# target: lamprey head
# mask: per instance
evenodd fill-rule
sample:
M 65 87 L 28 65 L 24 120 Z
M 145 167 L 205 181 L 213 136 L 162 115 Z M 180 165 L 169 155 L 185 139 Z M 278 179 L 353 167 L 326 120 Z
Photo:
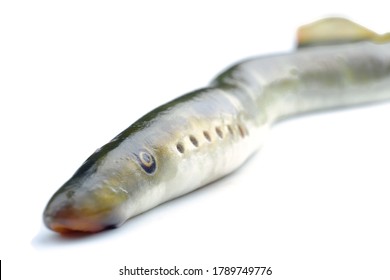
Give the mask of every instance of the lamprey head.
M 60 188 L 53 196 L 46 207 L 44 214 L 44 222 L 48 228 L 58 232 L 63 233 L 74 231 L 91 232 L 96 232 L 115 225 L 121 222 L 120 217 L 115 209 L 120 209 L 122 202 L 126 200 L 127 194 L 121 187 L 121 179 L 119 174 L 109 174 L 109 170 L 104 171 L 104 164 L 100 164 L 96 162 L 92 164 L 87 161 L 76 173 L 73 177 Z
M 246 158 L 248 149 L 233 149 L 240 141 L 248 139 L 234 124 L 235 120 L 232 116 L 235 112 L 235 108 L 220 90 L 205 89 L 185 95 L 152 111 L 140 119 L 92 155 L 66 183 L 53 195 L 44 212 L 44 223 L 51 229 L 60 233 L 73 231 L 94 232 L 119 226 L 128 219 L 167 201 L 190 192 L 230 172 Z M 226 116 L 222 121 L 220 116 Z M 223 110 L 221 114 L 220 106 Z
M 57 232 L 64 233 L 76 231 L 87 232 L 95 232 L 103 230 L 107 228 L 114 227 L 123 222 L 121 215 L 121 206 L 127 197 L 127 193 L 120 186 L 118 179 L 111 178 L 99 180 L 93 176 L 90 178 L 73 178 L 66 183 L 57 191 L 49 202 L 44 212 L 44 223 L 51 229 Z
M 147 149 L 140 145 L 132 144 L 138 142 L 118 137 L 97 151 L 83 164 L 70 180 L 65 183 L 53 196 L 48 203 L 44 212 L 44 222 L 47 227 L 57 232 L 63 233 L 74 232 L 96 232 L 106 229 L 117 227 L 126 221 L 129 217 L 141 212 L 139 202 L 144 194 L 145 190 L 152 189 L 149 185 L 153 185 L 153 177 L 156 173 L 157 167 L 155 156 Z

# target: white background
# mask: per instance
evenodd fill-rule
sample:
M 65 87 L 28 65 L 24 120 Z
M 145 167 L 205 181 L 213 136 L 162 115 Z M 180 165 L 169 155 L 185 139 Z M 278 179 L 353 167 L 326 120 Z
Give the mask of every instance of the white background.
M 121 267 L 171 267 L 211 269 L 215 266 L 271 266 L 274 274 L 269 279 L 390 279 L 390 245 L 390 178 L 388 169 L 390 160 L 390 104 L 313 115 L 284 122 L 275 126 L 265 147 L 237 172 L 209 186 L 156 208 L 129 221 L 119 229 L 82 237 L 63 237 L 44 228 L 41 217 L 44 206 L 54 192 L 96 148 L 104 144 L 148 111 L 184 93 L 206 85 L 218 73 L 232 63 L 245 57 L 293 50 L 295 31 L 299 25 L 330 15 L 343 15 L 380 32 L 390 31 L 388 2 L 377 1 L 136 1 L 77 1 L 0 1 L 0 109 L 1 152 L 0 211 L 0 254 L 4 279 L 129 279 L 118 274 Z M 209 275 L 194 279 L 227 279 Z M 177 276 L 151 279 L 189 279 Z M 259 277 L 244 276 L 240 279 L 263 279 Z M 131 279 L 149 279 L 144 276 Z

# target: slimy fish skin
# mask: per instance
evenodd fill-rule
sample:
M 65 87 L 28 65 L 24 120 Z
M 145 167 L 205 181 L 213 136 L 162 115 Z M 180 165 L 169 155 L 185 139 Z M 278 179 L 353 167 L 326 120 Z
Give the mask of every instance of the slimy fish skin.
M 233 66 L 215 78 L 208 87 L 184 95 L 155 109 L 141 118 L 89 157 L 76 172 L 50 199 L 43 214 L 44 223 L 49 228 L 59 233 L 78 232 L 96 232 L 120 226 L 127 220 L 160 204 L 190 192 L 220 178 L 238 168 L 256 151 L 261 147 L 271 125 L 281 119 L 309 112 L 390 100 L 390 41 L 388 35 L 380 35 L 344 19 L 330 18 L 303 27 L 298 31 L 299 48 L 292 53 L 247 59 Z

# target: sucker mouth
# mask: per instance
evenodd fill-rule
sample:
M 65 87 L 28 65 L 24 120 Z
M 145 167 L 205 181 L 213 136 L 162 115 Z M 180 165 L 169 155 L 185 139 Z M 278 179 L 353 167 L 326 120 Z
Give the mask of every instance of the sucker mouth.
M 51 222 L 47 223 L 48 222 L 45 223 L 48 228 L 56 232 L 63 234 L 75 233 L 79 232 L 84 233 L 93 233 L 101 231 L 106 229 L 107 227 L 101 224 L 91 222 L 91 221 L 76 220 L 72 219 L 74 220 L 68 220 L 65 222 L 60 222 L 55 220 Z
M 93 226 L 90 224 L 81 224 L 69 226 L 65 226 L 61 224 L 57 223 L 53 223 L 48 227 L 52 230 L 58 233 L 63 234 L 83 233 L 96 233 L 102 231 L 106 229 L 113 228 L 111 227 L 107 227 L 109 228 L 98 226 Z
M 64 206 L 58 209 L 52 209 L 50 206 L 45 210 L 43 219 L 46 226 L 50 229 L 56 232 L 63 234 L 80 232 L 87 233 L 93 233 L 116 227 L 118 223 L 118 219 L 110 214 L 106 211 L 98 213 L 85 213 L 85 211 L 78 209 L 68 205 L 69 206 Z
M 105 229 L 105 226 L 99 221 L 98 217 L 84 217 L 81 215 L 76 213 L 70 208 L 63 208 L 53 214 L 44 213 L 44 222 L 47 227 L 52 230 L 59 233 L 84 232 L 97 232 Z

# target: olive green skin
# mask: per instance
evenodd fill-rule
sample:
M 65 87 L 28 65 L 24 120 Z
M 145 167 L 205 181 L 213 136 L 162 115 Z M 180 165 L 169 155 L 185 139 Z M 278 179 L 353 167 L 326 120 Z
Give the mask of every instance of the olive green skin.
M 206 88 L 189 93 L 151 111 L 93 154 L 63 186 L 53 195 L 44 212 L 44 223 L 51 229 L 58 232 L 80 231 L 95 232 L 121 225 L 128 219 L 167 201 L 192 191 L 229 173 L 238 167 L 263 144 L 269 128 L 277 120 L 308 112 L 369 103 L 390 99 L 390 45 L 362 42 L 347 45 L 306 48 L 295 53 L 250 59 L 237 64 L 221 74 Z
M 185 95 L 154 110 L 140 119 L 89 157 L 69 181 L 68 181 L 53 195 L 44 212 L 44 222 L 50 228 L 58 232 L 79 231 L 93 232 L 118 226 L 130 217 L 145 211 L 163 202 L 191 191 L 228 173 L 248 157 L 249 150 L 239 155 L 238 145 L 250 141 L 246 134 L 253 121 L 253 116 L 238 111 L 237 107 L 226 93 L 218 89 L 202 89 Z M 145 167 L 140 159 L 140 153 L 145 153 L 153 159 L 154 169 L 150 170 Z M 184 151 L 177 150 L 180 144 Z

